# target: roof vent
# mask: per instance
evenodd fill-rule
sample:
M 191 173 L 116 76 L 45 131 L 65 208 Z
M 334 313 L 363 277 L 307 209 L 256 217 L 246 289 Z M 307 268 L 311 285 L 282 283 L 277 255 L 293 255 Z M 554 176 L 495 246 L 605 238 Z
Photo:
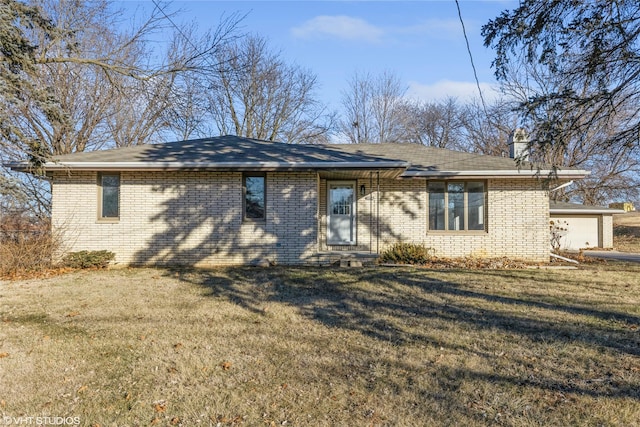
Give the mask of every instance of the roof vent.
M 527 133 L 525 129 L 521 128 L 517 128 L 510 134 L 509 151 L 509 156 L 514 159 L 522 161 L 529 161 L 529 138 Z

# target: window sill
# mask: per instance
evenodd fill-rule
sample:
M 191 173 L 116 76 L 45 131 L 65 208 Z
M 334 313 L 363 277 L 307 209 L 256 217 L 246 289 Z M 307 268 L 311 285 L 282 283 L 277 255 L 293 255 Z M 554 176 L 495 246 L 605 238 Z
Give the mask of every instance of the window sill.
M 446 235 L 450 236 L 457 235 L 463 236 L 464 235 L 488 235 L 488 231 L 484 230 L 462 230 L 458 231 L 440 230 L 428 230 L 426 235 Z
M 247 218 L 243 218 L 243 223 L 262 223 L 266 223 L 266 219 L 265 218 L 259 219 Z
M 119 223 L 121 219 L 117 218 L 98 218 L 96 221 L 96 223 L 101 224 L 110 224 Z

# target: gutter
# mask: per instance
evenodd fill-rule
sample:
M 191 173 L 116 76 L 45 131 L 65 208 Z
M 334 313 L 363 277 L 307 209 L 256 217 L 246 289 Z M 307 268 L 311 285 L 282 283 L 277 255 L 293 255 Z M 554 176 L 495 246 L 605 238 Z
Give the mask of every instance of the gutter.
M 569 214 L 573 215 L 582 214 L 623 214 L 627 212 L 621 209 L 603 208 L 577 209 L 565 208 L 550 208 L 548 213 L 557 215 L 564 214 Z
M 373 170 L 388 169 L 404 169 L 401 178 L 523 178 L 537 177 L 555 173 L 560 178 L 573 178 L 577 179 L 586 177 L 591 172 L 584 170 L 568 170 L 564 171 L 540 170 L 471 170 L 467 171 L 425 170 L 405 170 L 412 166 L 410 162 L 400 161 L 354 162 L 205 162 L 177 162 L 49 162 L 44 165 L 45 171 L 64 170 L 93 171 L 168 171 L 191 170 L 246 171 L 297 171 L 325 169 L 343 170 L 348 169 Z M 31 166 L 25 162 L 14 162 L 3 165 L 16 171 L 31 172 Z
M 449 177 L 472 178 L 500 177 L 503 178 L 524 178 L 541 176 L 555 174 L 560 178 L 583 178 L 591 173 L 585 170 L 576 170 L 572 169 L 563 171 L 543 170 L 532 170 L 528 171 L 518 170 L 492 170 L 448 171 L 407 171 L 402 174 L 402 177 L 429 177 L 440 178 Z
M 411 165 L 407 162 L 391 161 L 387 162 L 211 162 L 207 163 L 203 162 L 47 162 L 43 168 L 48 171 L 60 170 L 99 171 L 162 171 L 191 170 L 223 170 L 246 171 L 275 171 L 331 169 L 354 169 L 367 170 L 390 169 L 406 169 Z M 16 163 L 6 163 L 5 166 L 17 171 L 30 172 L 30 165 L 24 162 Z

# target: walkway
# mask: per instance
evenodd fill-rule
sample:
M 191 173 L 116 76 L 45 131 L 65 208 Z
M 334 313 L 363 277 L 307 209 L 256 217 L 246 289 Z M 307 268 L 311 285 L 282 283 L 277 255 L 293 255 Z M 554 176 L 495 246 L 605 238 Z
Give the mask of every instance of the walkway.
M 628 253 L 613 251 L 606 251 L 588 250 L 583 252 L 585 256 L 589 256 L 606 259 L 611 259 L 620 261 L 629 262 L 640 263 L 640 253 Z

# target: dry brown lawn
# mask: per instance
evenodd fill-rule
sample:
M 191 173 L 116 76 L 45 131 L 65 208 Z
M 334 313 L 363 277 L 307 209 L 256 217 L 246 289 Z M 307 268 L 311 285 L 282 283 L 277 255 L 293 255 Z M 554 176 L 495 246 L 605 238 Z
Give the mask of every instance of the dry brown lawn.
M 631 212 L 614 216 L 614 249 L 624 252 L 629 252 L 640 253 L 640 212 Z
M 379 425 L 633 426 L 640 425 L 640 265 L 602 264 L 575 270 L 515 270 L 439 271 L 409 268 L 320 269 L 316 268 L 234 268 L 178 271 L 142 269 L 77 272 L 53 278 L 0 283 L 0 414 L 4 417 L 77 417 L 81 425 L 117 426 L 272 425 L 354 426 Z

